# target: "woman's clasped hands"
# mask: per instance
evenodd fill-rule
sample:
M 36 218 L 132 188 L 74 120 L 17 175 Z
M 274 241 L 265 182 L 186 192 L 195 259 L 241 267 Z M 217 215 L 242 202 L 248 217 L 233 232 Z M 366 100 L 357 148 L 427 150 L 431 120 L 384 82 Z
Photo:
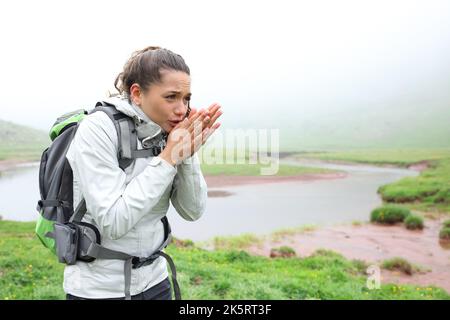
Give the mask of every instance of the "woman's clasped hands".
M 202 145 L 204 145 L 208 138 L 220 127 L 220 123 L 216 122 L 219 117 L 223 114 L 221 107 L 218 103 L 214 103 L 206 109 L 197 110 L 192 108 L 189 116 L 179 123 L 171 130 L 167 140 L 166 146 L 160 155 L 160 157 L 175 166 L 187 158 L 191 157 L 194 153 L 198 151 Z

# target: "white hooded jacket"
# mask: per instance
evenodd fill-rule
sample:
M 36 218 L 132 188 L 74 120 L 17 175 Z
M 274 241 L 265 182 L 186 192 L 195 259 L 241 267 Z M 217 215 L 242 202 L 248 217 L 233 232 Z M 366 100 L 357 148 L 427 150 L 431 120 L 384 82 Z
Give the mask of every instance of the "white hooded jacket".
M 168 211 L 170 201 L 180 216 L 189 221 L 194 221 L 200 218 L 205 210 L 207 195 L 207 186 L 199 165 L 197 153 L 175 167 L 160 157 L 137 158 L 124 172 L 119 166 L 117 157 L 118 139 L 114 124 L 104 112 L 94 112 L 83 119 L 71 144 L 66 156 L 73 171 L 74 207 L 76 207 L 84 195 L 87 211 L 83 220 L 95 225 L 101 233 L 103 246 L 110 249 L 127 253 L 134 256 L 145 257 L 150 255 L 160 246 L 164 239 L 164 230 L 161 219 Z M 124 297 L 124 260 L 97 259 L 89 263 L 79 261 L 74 265 L 65 267 L 64 276 L 64 291 L 73 295 L 86 298 L 111 298 Z M 130 294 L 136 295 L 157 284 L 168 276 L 166 261 L 162 256 L 149 265 L 132 270 Z M 146 116 L 139 107 L 129 103 L 124 95 L 104 100 L 115 105 L 118 110 L 141 121 L 144 131 L 153 137 L 160 133 L 162 128 Z M 138 149 L 142 149 L 142 145 L 138 139 Z

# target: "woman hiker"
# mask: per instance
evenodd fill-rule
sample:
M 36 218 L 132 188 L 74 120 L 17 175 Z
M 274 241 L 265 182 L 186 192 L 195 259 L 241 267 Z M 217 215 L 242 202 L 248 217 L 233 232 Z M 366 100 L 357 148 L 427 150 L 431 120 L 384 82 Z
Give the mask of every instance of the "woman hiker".
M 165 48 L 151 46 L 142 50 L 134 52 L 115 81 L 115 86 L 119 93 L 104 100 L 135 120 L 138 137 L 137 148 L 141 150 L 146 142 L 161 138 L 162 150 L 157 156 L 134 159 L 132 164 L 122 170 L 118 162 L 118 139 L 115 126 L 105 112 L 95 112 L 88 115 L 80 124 L 66 156 L 73 171 L 74 208 L 84 195 L 87 211 L 83 220 L 93 224 L 99 229 L 104 247 L 139 257 L 146 257 L 155 252 L 164 240 L 165 228 L 162 219 L 169 209 L 169 199 L 179 215 L 186 220 L 195 221 L 204 214 L 207 197 L 207 186 L 201 171 L 197 151 L 221 124 L 216 121 L 222 113 L 220 105 L 215 103 L 205 110 L 191 110 L 189 106 L 191 81 L 189 68 L 182 57 Z M 79 261 L 74 265 L 66 265 L 64 272 L 64 289 L 67 299 L 124 299 L 124 261 L 113 259 L 97 259 L 89 263 Z M 167 261 L 162 255 L 150 264 L 132 269 L 129 287 L 132 299 L 172 299 L 170 282 L 168 276 Z

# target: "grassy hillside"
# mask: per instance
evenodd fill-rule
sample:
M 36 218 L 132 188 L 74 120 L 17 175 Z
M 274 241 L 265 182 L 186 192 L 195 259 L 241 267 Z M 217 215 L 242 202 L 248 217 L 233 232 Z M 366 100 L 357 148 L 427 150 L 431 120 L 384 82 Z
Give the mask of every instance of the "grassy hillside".
M 231 250 L 208 251 L 198 248 L 190 242 L 177 241 L 178 245 L 171 244 L 167 249 L 177 265 L 178 277 L 184 299 L 450 299 L 449 295 L 442 289 L 433 287 L 418 287 L 411 285 L 402 285 L 382 284 L 380 289 L 369 290 L 366 286 L 367 277 L 365 273 L 366 267 L 361 261 L 351 261 L 333 252 L 322 250 L 307 258 L 270 258 L 251 256 L 243 251 Z M 0 299 L 65 299 L 62 287 L 64 265 L 58 263 L 49 251 L 43 247 L 33 233 L 34 223 L 0 221 Z
M 417 163 L 428 160 L 437 160 L 450 158 L 450 148 L 434 149 L 398 149 L 393 148 L 389 149 L 371 149 L 349 150 L 313 152 L 305 152 L 296 154 L 300 158 L 312 158 L 324 160 L 333 160 L 373 164 L 377 165 L 388 164 L 405 167 L 415 163 Z
M 325 113 L 321 115 L 313 115 L 303 114 L 284 119 L 280 123 L 280 149 L 284 151 L 315 150 L 360 149 L 413 148 L 450 148 L 450 104 L 429 105 L 425 103 L 420 105 L 415 104 L 394 106 L 390 108 L 371 108 L 363 107 Z
M 25 126 L 6 121 L 0 120 L 0 160 L 14 159 L 23 160 L 36 160 L 40 159 L 41 153 L 50 143 L 50 138 L 46 132 Z

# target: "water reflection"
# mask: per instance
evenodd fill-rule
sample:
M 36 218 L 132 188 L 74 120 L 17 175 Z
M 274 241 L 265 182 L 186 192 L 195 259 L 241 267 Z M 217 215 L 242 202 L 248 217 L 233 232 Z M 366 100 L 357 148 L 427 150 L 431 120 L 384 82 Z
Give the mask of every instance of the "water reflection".
M 15 168 L 3 171 L 0 180 L 0 215 L 6 220 L 31 221 L 37 219 L 38 213 L 35 208 L 38 200 L 40 199 L 38 183 L 39 163 L 22 164 Z

